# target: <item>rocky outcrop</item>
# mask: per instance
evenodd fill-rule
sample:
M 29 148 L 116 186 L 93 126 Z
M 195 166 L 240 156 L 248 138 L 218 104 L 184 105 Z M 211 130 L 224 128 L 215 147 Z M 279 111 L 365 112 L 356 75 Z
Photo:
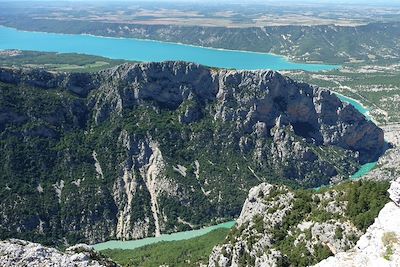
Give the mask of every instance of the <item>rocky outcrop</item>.
M 391 185 L 388 191 L 389 192 L 389 196 L 394 203 L 398 206 L 400 206 L 400 180 L 399 178 L 396 180 L 391 182 Z
M 381 267 L 388 266 L 389 267 L 400 266 L 400 205 L 399 201 L 400 197 L 400 180 L 399 178 L 395 181 L 393 181 L 389 190 L 390 196 L 393 202 L 386 204 L 379 214 L 374 223 L 367 230 L 365 234 L 361 236 L 355 247 L 346 252 L 339 253 L 315 265 L 317 267 L 344 266 L 349 267 L 364 266 L 368 267 L 383 266 Z
M 377 164 L 379 168 L 376 168 L 363 177 L 363 179 L 383 181 L 384 180 L 392 181 L 397 179 L 396 178 L 400 176 L 400 124 L 392 124 L 390 125 L 383 125 L 381 126 L 384 132 L 386 143 L 387 141 L 387 148 L 385 152 L 379 159 Z
M 126 149 L 128 154 L 126 161 L 121 164 L 121 169 L 122 175 L 115 181 L 114 188 L 114 198 L 119 208 L 116 232 L 116 237 L 120 239 L 134 239 L 143 238 L 152 235 L 159 236 L 162 228 L 164 230 L 165 219 L 161 213 L 158 198 L 160 194 L 165 194 L 169 196 L 176 196 L 178 186 L 172 181 L 165 176 L 165 162 L 162 156 L 158 143 L 150 138 L 140 138 L 134 135 L 129 135 L 126 131 L 122 131 L 118 139 L 119 143 Z M 145 207 L 141 207 L 145 211 L 143 216 L 134 217 L 138 212 L 134 207 L 138 201 L 143 202 Z M 142 191 L 146 192 L 145 199 L 135 199 L 135 195 L 141 194 Z
M 385 194 L 385 189 L 375 182 L 363 182 L 349 183 L 345 186 L 341 185 L 321 192 L 308 193 L 290 190 L 283 186 L 272 185 L 263 183 L 251 189 L 235 228 L 231 231 L 223 244 L 215 246 L 209 258 L 209 266 L 295 266 L 302 265 L 323 267 L 328 266 L 350 267 L 354 266 L 399 266 L 400 262 L 400 178 L 392 182 L 388 191 L 392 201 L 386 204 L 389 200 Z M 354 205 L 349 203 L 355 195 L 348 195 L 351 191 L 361 195 L 363 190 L 370 188 L 373 184 L 377 185 L 376 190 L 382 190 L 378 195 L 374 195 L 371 203 L 379 201 L 382 208 L 375 220 L 366 230 L 362 230 L 355 226 L 354 217 L 349 216 L 349 208 Z M 368 211 L 358 211 L 357 215 L 366 218 Z M 370 203 L 365 201 L 364 205 L 370 207 Z M 367 184 L 363 189 L 362 183 Z
M 79 244 L 69 248 L 68 247 L 64 253 L 56 249 L 45 247 L 39 244 L 17 239 L 9 239 L 11 240 L 0 241 L 0 265 L 4 267 L 22 267 L 26 266 L 35 267 L 49 266 L 47 267 L 58 266 L 91 267 L 117 267 L 117 264 L 95 252 L 93 248 L 83 244 Z
M 360 182 L 343 184 L 321 191 L 303 191 L 293 190 L 281 185 L 274 185 L 263 183 L 251 189 L 245 202 L 236 226 L 228 235 L 223 244 L 215 246 L 209 258 L 209 267 L 221 266 L 225 267 L 232 266 L 307 266 L 315 264 L 331 255 L 341 255 L 350 248 L 354 246 L 357 239 L 363 234 L 363 230 L 352 215 L 354 204 L 360 200 L 353 199 L 361 194 L 366 194 L 370 197 L 376 198 L 381 200 L 364 201 L 364 207 L 370 207 L 371 203 L 383 207 L 387 201 L 386 188 L 374 182 L 368 182 L 364 184 Z M 367 219 L 371 211 L 367 210 L 362 211 L 358 210 L 357 216 L 372 224 L 372 221 Z M 392 199 L 398 199 L 398 185 L 393 183 L 390 190 Z M 325 266 L 353 266 L 345 264 L 341 265 L 333 264 L 331 259 Z M 380 191 L 376 195 L 372 196 L 362 190 Z M 397 224 L 397 219 L 393 222 L 393 226 Z M 380 213 L 385 213 L 386 206 Z M 358 266 L 365 266 L 359 262 Z
M 377 159 L 384 146 L 382 130 L 359 114 L 353 107 L 342 102 L 331 92 L 296 82 L 273 71 L 240 71 L 211 69 L 196 64 L 180 62 L 126 64 L 96 73 L 55 73 L 42 70 L 0 68 L 0 162 L 4 162 L 0 176 L 7 190 L 0 191 L 0 197 L 6 201 L 0 202 L 0 226 L 4 228 L 4 237 L 13 236 L 17 233 L 39 239 L 46 238 L 60 242 L 63 235 L 70 244 L 81 241 L 93 243 L 113 238 L 132 239 L 187 229 L 190 225 L 199 226 L 221 218 L 232 218 L 239 215 L 247 190 L 263 181 L 277 181 L 307 187 L 314 187 L 347 177 L 362 163 Z M 23 215 L 15 217 L 16 210 L 27 210 Z

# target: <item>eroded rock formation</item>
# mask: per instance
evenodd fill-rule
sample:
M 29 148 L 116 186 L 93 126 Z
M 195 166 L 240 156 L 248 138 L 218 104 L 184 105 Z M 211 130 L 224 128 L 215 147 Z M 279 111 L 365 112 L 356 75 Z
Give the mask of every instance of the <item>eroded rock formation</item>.
M 2 169 L 0 178 L 4 185 L 0 197 L 5 200 L 0 203 L 0 226 L 4 228 L 3 237 L 28 234 L 38 239 L 45 238 L 60 240 L 66 235 L 69 243 L 83 241 L 92 243 L 112 238 L 129 239 L 188 229 L 189 225 L 198 227 L 219 219 L 236 217 L 240 212 L 247 190 L 263 181 L 276 181 L 308 187 L 314 187 L 344 178 L 356 171 L 360 164 L 374 160 L 381 154 L 384 144 L 383 131 L 362 116 L 353 106 L 343 103 L 331 92 L 296 82 L 273 71 L 239 71 L 210 69 L 196 64 L 180 62 L 126 64 L 96 73 L 54 73 L 41 70 L 0 68 L 0 128 Z M 30 213 L 17 212 L 27 209 Z

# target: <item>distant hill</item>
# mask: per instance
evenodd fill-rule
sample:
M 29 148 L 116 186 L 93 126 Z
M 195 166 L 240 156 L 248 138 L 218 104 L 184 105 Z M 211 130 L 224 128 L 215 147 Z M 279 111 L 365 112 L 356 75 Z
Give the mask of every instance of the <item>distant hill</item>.
M 365 61 L 369 62 L 387 60 L 400 57 L 400 22 L 374 23 L 358 26 L 339 26 L 331 25 L 309 26 L 279 26 L 244 28 L 210 27 L 166 25 L 148 25 L 128 24 L 69 20 L 36 19 L 2 15 L 0 19 L 0 25 L 12 27 L 23 30 L 80 34 L 92 34 L 102 36 L 125 37 L 149 39 L 182 43 L 209 47 L 272 53 L 288 56 L 292 59 L 299 61 L 332 63 L 337 64 Z

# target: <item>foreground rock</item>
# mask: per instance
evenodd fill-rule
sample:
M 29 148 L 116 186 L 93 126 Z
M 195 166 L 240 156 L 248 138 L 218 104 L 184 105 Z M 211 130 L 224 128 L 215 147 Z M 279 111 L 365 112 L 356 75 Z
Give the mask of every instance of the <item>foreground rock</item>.
M 293 191 L 284 186 L 272 185 L 264 183 L 251 189 L 244 205 L 240 216 L 237 221 L 237 226 L 230 233 L 223 244 L 215 247 L 209 259 L 209 267 L 248 266 L 303 266 L 315 264 L 331 255 L 345 251 L 354 246 L 356 241 L 363 234 L 363 229 L 351 214 L 350 210 L 358 201 L 363 201 L 365 206 L 369 206 L 368 198 L 382 199 L 380 204 L 381 208 L 388 200 L 386 194 L 387 186 L 382 187 L 377 182 L 356 182 L 346 184 L 346 186 L 338 186 L 321 192 L 301 191 Z M 362 194 L 364 189 L 364 198 L 359 200 L 354 198 Z M 360 210 L 358 215 L 368 217 Z
M 369 267 L 384 267 L 386 266 L 391 267 L 400 266 L 400 183 L 400 178 L 393 182 L 389 190 L 390 196 L 393 202 L 388 203 L 380 212 L 373 225 L 368 228 L 366 233 L 362 236 L 354 248 L 346 252 L 339 253 L 317 264 L 316 267 L 329 267 L 333 266 L 342 267 L 356 267 L 360 266 Z
M 11 240 L 0 241 L 0 266 L 5 267 L 23 267 L 27 266 L 32 267 L 106 267 L 117 267 L 118 265 L 108 259 L 104 258 L 90 247 L 82 244 L 71 247 L 66 250 L 66 252 L 61 252 L 57 249 L 45 247 L 39 244 L 17 239 L 9 239 Z

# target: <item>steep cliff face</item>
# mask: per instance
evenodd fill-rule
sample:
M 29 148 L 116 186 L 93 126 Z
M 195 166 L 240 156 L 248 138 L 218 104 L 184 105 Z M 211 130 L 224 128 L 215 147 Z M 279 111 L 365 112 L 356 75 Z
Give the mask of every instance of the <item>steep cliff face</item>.
M 80 74 L 52 73 L 39 70 L 0 68 L 0 142 L 1 182 L 0 225 L 2 237 L 16 237 L 39 239 L 44 242 L 66 238 L 65 242 L 74 243 L 78 241 L 95 242 L 111 238 L 130 239 L 187 229 L 191 225 L 198 226 L 223 218 L 231 218 L 239 214 L 248 189 L 264 181 L 277 181 L 298 186 L 311 187 L 329 183 L 332 178 L 348 177 L 362 163 L 376 159 L 381 152 L 384 144 L 382 131 L 356 111 L 352 106 L 343 103 L 328 91 L 295 82 L 273 71 L 234 71 L 209 69 L 195 64 L 179 62 L 127 64 L 93 74 Z
M 376 180 L 390 180 L 388 181 L 396 180 L 396 178 L 400 176 L 400 124 L 391 124 L 381 127 L 384 131 L 385 139 L 388 144 L 388 148 L 385 152 L 379 159 L 377 164 L 380 168 L 376 168 L 367 174 L 363 179 Z

